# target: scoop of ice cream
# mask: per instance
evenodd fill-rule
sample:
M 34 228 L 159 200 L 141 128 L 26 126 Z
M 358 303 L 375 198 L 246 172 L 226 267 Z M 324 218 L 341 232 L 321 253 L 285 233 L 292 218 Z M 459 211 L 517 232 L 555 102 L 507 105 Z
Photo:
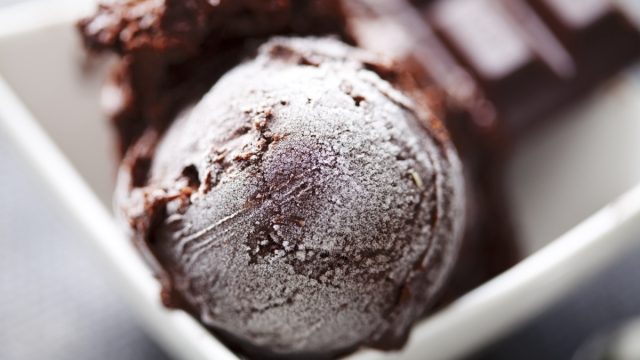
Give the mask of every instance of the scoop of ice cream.
M 199 102 L 181 114 L 162 138 L 150 131 L 127 153 L 119 174 L 116 209 L 162 280 L 167 302 L 191 312 L 207 326 L 251 351 L 278 356 L 332 356 L 363 346 L 394 348 L 401 346 L 411 326 L 435 298 L 454 262 L 464 221 L 464 199 L 461 165 L 440 120 L 410 91 L 402 91 L 386 80 L 399 78 L 384 60 L 331 39 L 275 38 L 261 47 L 256 58 L 229 71 Z

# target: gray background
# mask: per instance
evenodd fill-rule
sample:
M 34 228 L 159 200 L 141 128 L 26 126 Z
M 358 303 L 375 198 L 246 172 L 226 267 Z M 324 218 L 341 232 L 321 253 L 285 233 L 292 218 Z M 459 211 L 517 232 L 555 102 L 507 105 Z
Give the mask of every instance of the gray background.
M 43 188 L 18 155 L 9 145 L 4 135 L 0 133 L 0 360 L 29 359 L 163 359 L 168 357 L 146 336 L 112 287 L 103 281 L 104 275 L 92 259 L 88 250 L 83 248 L 81 236 L 70 230 Z M 570 359 L 577 348 L 634 316 L 640 316 L 640 285 L 637 280 L 640 273 L 640 248 L 587 282 L 567 298 L 549 309 L 505 338 L 473 357 L 479 359 Z M 0 6 L 14 2 L 22 0 L 0 0 Z

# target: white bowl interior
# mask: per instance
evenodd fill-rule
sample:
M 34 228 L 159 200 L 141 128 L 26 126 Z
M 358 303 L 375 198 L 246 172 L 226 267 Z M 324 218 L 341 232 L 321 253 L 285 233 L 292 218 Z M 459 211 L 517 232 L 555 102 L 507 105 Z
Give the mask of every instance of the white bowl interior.
M 49 135 L 69 159 L 104 203 L 110 208 L 110 200 L 115 172 L 116 154 L 110 127 L 100 109 L 99 102 L 100 86 L 106 74 L 106 67 L 88 63 L 86 55 L 81 51 L 80 40 L 70 23 L 49 25 L 40 31 L 23 33 L 3 39 L 0 45 L 0 71 L 5 79 L 37 119 Z
M 532 253 L 559 236 L 639 182 L 640 172 L 640 73 L 636 70 L 607 84 L 582 102 L 555 117 L 549 126 L 538 131 L 520 145 L 510 166 L 508 177 L 509 194 L 515 217 L 516 224 L 526 253 Z

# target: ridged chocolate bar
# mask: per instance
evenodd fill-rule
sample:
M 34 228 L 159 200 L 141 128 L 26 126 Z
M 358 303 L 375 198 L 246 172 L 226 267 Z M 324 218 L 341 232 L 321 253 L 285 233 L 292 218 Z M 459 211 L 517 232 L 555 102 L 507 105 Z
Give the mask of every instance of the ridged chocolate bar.
M 614 2 L 605 0 L 419 0 L 405 1 L 363 0 L 361 5 L 355 6 L 354 27 L 355 38 L 362 46 L 381 51 L 418 66 L 419 72 L 446 92 L 453 104 L 466 112 L 468 119 L 453 117 L 454 126 L 464 126 L 454 122 L 471 120 L 476 132 L 485 129 L 487 134 L 503 134 L 502 139 L 512 139 L 533 125 L 540 123 L 556 110 L 576 100 L 640 57 L 640 32 L 626 8 Z

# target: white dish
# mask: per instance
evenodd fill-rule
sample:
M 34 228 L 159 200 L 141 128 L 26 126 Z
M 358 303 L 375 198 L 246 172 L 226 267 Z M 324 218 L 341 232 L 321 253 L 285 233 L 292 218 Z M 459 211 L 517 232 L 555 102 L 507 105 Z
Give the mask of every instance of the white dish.
M 590 99 L 556 119 L 551 126 L 529 138 L 518 150 L 509 173 L 509 191 L 515 218 L 528 257 L 512 269 L 483 285 L 417 325 L 403 352 L 388 353 L 368 350 L 351 355 L 351 359 L 447 359 L 462 356 L 496 339 L 561 297 L 640 239 L 640 186 L 634 187 L 640 180 L 640 81 L 630 73 L 611 83 Z M 238 359 L 196 321 L 184 313 L 163 308 L 159 300 L 157 282 L 136 252 L 114 223 L 109 210 L 114 168 L 110 133 L 98 105 L 101 70 L 88 77 L 83 75 L 80 65 L 83 58 L 72 21 L 91 8 L 91 2 L 47 0 L 15 5 L 0 11 L 0 129 L 6 132 L 59 202 L 60 206 L 86 235 L 87 241 L 105 261 L 107 272 L 114 276 L 114 283 L 121 288 L 151 334 L 176 357 L 187 359 Z

